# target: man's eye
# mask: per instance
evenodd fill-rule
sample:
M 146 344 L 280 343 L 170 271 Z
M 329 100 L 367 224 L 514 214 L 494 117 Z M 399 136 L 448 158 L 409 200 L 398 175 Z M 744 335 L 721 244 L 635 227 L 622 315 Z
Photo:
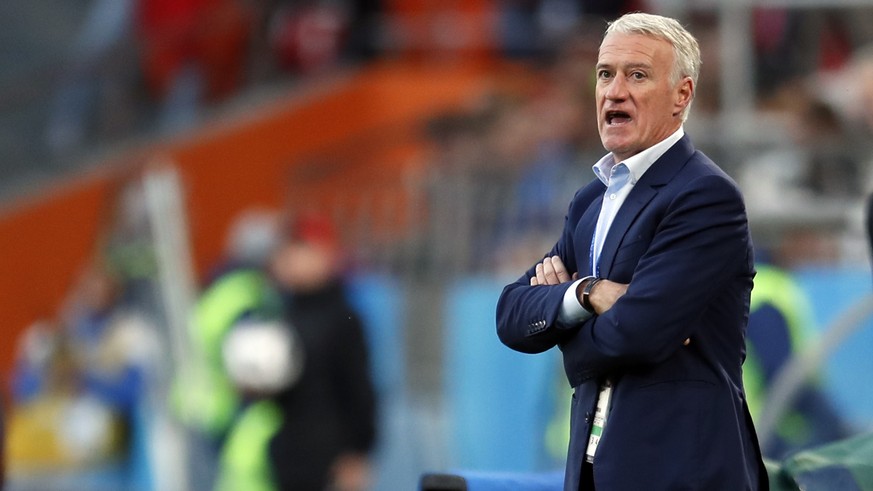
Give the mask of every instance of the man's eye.
M 636 80 L 641 80 L 646 78 L 645 74 L 641 72 L 633 72 L 631 75 L 632 78 Z
M 601 70 L 597 72 L 597 77 L 603 79 L 608 78 L 612 75 L 606 70 Z

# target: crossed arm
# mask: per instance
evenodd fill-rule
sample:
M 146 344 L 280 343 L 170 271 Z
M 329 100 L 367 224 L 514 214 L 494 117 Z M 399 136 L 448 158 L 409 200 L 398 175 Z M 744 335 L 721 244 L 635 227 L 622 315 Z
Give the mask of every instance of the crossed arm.
M 531 277 L 530 286 L 549 285 L 557 285 L 578 279 L 578 273 L 569 274 L 565 266 L 559 256 L 551 256 L 536 265 L 536 275 Z M 589 300 L 597 315 L 607 312 L 627 290 L 628 284 L 619 283 L 603 279 L 595 284 L 589 295 Z M 581 302 L 580 296 L 582 289 L 586 286 L 584 282 L 577 287 L 576 298 Z
M 545 257 L 542 262 L 537 264 L 535 269 L 536 275 L 531 277 L 530 286 L 549 285 L 557 285 L 578 279 L 578 273 L 569 274 L 565 266 L 559 256 Z M 627 290 L 629 285 L 604 279 L 600 279 L 594 286 L 589 294 L 589 301 L 594 309 L 596 314 L 600 315 L 609 310 Z M 580 293 L 587 283 L 583 282 L 578 285 L 576 293 L 577 301 L 581 302 Z M 690 337 L 682 343 L 687 347 L 690 343 Z

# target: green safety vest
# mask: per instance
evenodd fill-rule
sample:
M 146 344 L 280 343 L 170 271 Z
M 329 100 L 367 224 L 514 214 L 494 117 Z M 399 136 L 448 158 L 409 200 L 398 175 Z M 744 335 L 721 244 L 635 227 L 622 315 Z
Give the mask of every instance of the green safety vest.
M 785 318 L 790 342 L 791 353 L 797 353 L 805 348 L 812 334 L 810 324 L 813 317 L 809 300 L 790 274 L 778 268 L 767 265 L 756 265 L 757 272 L 751 297 L 750 314 L 765 305 L 770 305 L 779 311 Z M 743 378 L 748 406 L 754 419 L 760 416 L 767 393 L 766 381 L 754 346 L 747 343 L 747 354 L 743 369 Z M 776 432 L 780 437 L 790 442 L 801 442 L 808 433 L 808 423 L 800 413 L 788 411 L 779 423 Z
M 250 312 L 273 313 L 278 309 L 278 301 L 266 275 L 261 271 L 253 269 L 241 269 L 230 272 L 219 278 L 203 292 L 196 306 L 190 326 L 190 337 L 198 354 L 187 373 L 183 373 L 173 382 L 172 399 L 176 412 L 184 422 L 214 436 L 218 436 L 227 431 L 240 403 L 237 391 L 225 373 L 222 357 L 222 345 L 225 335 L 243 315 Z
M 218 478 L 216 482 L 215 491 L 277 491 L 269 456 L 269 442 L 282 425 L 283 417 L 281 410 L 273 401 L 263 400 L 254 403 L 247 407 L 237 420 L 230 432 L 220 455 Z

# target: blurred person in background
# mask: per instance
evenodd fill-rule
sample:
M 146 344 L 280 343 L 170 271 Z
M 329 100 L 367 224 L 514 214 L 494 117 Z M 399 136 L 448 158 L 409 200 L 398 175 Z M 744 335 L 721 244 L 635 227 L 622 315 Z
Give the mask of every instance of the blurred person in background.
M 348 303 L 342 283 L 343 266 L 339 240 L 331 222 L 318 214 L 304 214 L 281 226 L 279 243 L 269 248 L 267 265 L 224 268 L 202 295 L 198 316 L 197 333 L 235 393 L 220 414 L 230 418 L 222 436 L 215 490 L 247 490 L 360 491 L 368 489 L 371 481 L 369 457 L 376 439 L 376 402 L 365 335 L 359 318 Z
M 770 262 L 763 262 L 768 256 L 762 252 L 756 265 L 755 285 L 752 292 L 747 333 L 747 356 L 744 364 L 743 377 L 750 410 L 754 418 L 760 417 L 767 401 L 767 392 L 788 361 L 816 343 L 810 300 L 785 266 L 784 262 L 785 254 L 772 253 Z M 782 416 L 771 439 L 762 450 L 767 457 L 780 460 L 797 451 L 846 438 L 852 434 L 844 419 L 817 381 L 813 377 L 800 389 L 786 413 Z M 792 240 L 791 234 L 784 240 Z
M 124 280 L 107 263 L 97 260 L 85 268 L 64 307 L 57 323 L 38 322 L 26 330 L 20 342 L 13 382 L 13 405 L 10 428 L 10 461 L 15 472 L 24 475 L 41 470 L 49 472 L 81 471 L 118 464 L 132 472 L 136 417 L 148 394 L 148 385 L 158 363 L 159 343 L 155 327 L 138 308 L 125 302 Z
M 340 66 L 344 62 L 367 61 L 375 57 L 382 49 L 383 37 L 381 30 L 384 24 L 382 0 L 247 0 L 246 4 L 252 14 L 253 26 L 250 47 L 249 71 L 250 83 L 259 84 L 284 75 L 303 76 L 321 73 Z
M 277 1 L 269 20 L 268 33 L 270 46 L 276 63 L 279 68 L 290 73 L 304 75 L 318 73 L 337 66 L 341 59 L 349 31 L 352 11 L 348 2 L 308 0 L 306 1 Z
M 104 468 L 123 459 L 126 434 L 129 429 L 120 412 L 111 405 L 83 389 L 82 365 L 75 357 L 70 343 L 60 327 L 43 322 L 28 326 L 20 343 L 16 363 L 15 386 L 9 421 L 8 454 L 11 480 L 21 482 L 46 476 Z
M 173 410 L 188 430 L 192 487 L 211 488 L 214 481 L 219 452 L 231 428 L 243 402 L 240 393 L 227 372 L 223 356 L 222 344 L 239 321 L 254 315 L 275 317 L 279 303 L 267 274 L 269 258 L 277 244 L 278 224 L 277 212 L 267 209 L 246 209 L 235 218 L 228 231 L 222 261 L 207 273 L 204 285 L 194 307 L 190 331 L 193 353 L 173 380 L 171 401 Z
M 168 131 L 183 129 L 196 122 L 204 105 L 227 97 L 235 93 L 242 84 L 252 20 L 245 3 L 240 0 L 138 0 L 135 30 L 139 44 L 141 67 L 148 94 L 159 103 L 158 125 L 161 130 Z
M 272 258 L 271 273 L 281 294 L 285 320 L 297 330 L 301 340 L 304 360 L 301 378 L 295 385 L 275 397 L 285 420 L 270 445 L 270 455 L 276 471 L 278 487 L 284 490 L 333 488 L 342 491 L 361 491 L 369 488 L 370 478 L 369 456 L 376 440 L 376 402 L 366 341 L 361 321 L 348 302 L 342 283 L 343 266 L 339 238 L 330 221 L 323 216 L 304 214 L 295 218 L 286 238 Z
M 567 378 L 575 390 L 571 411 L 571 433 L 564 489 L 570 491 L 595 489 L 624 490 L 706 489 L 711 490 L 768 489 L 768 479 L 743 390 L 742 365 L 745 354 L 745 329 L 754 274 L 752 247 L 743 198 L 736 184 L 708 158 L 694 149 L 683 127 L 696 87 L 701 58 L 696 40 L 674 19 L 640 13 L 627 15 L 610 24 L 600 46 L 596 70 L 597 116 L 602 144 L 610 153 L 593 166 L 597 178 L 577 192 L 571 203 L 560 238 L 544 259 L 503 290 L 497 308 L 497 333 L 504 344 L 518 351 L 537 354 L 558 346 L 562 351 Z
M 127 414 L 133 411 L 144 393 L 150 364 L 154 363 L 157 343 L 155 326 L 147 321 L 144 312 L 137 306 L 129 304 L 126 298 L 124 278 L 113 269 L 113 265 L 102 262 L 96 262 L 85 269 L 63 313 L 64 324 L 68 326 L 68 338 L 76 355 L 84 364 L 84 382 L 90 391 L 99 394 L 117 408 Z

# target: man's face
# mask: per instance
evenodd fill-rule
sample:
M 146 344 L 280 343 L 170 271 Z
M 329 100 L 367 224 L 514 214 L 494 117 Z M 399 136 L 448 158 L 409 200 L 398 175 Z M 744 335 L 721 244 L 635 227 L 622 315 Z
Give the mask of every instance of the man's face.
M 603 146 L 615 156 L 616 161 L 622 161 L 659 142 L 677 130 L 682 122 L 681 112 L 690 102 L 693 91 L 692 80 L 686 76 L 676 84 L 672 83 L 673 53 L 672 46 L 667 41 L 642 35 L 613 33 L 605 37 L 600 47 L 597 65 L 596 101 L 599 132 Z
M 271 266 L 271 270 L 274 277 L 282 286 L 290 290 L 303 293 L 318 289 L 329 282 L 335 271 L 335 258 L 329 248 L 310 243 L 299 241 L 291 241 L 280 246 L 273 256 Z

